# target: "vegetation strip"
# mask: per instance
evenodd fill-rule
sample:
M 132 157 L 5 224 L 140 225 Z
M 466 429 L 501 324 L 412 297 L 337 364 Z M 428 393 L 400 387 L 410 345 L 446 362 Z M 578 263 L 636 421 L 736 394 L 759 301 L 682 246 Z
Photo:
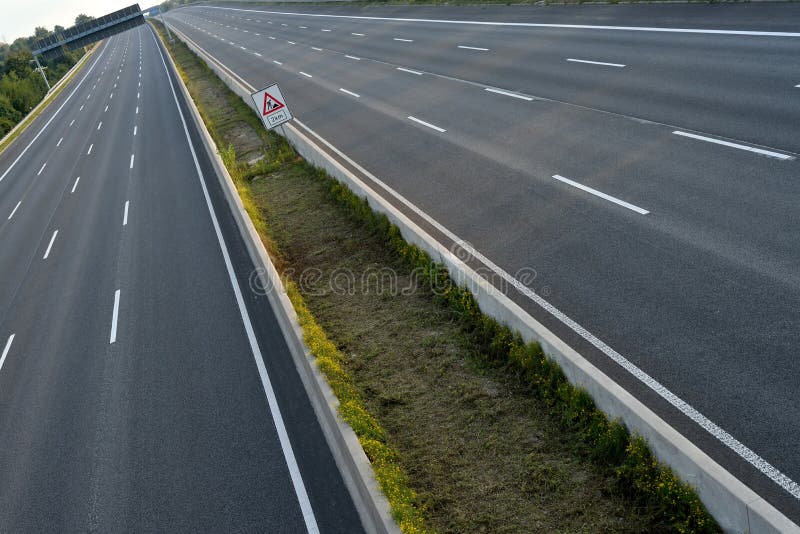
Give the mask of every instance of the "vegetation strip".
M 303 328 L 307 345 L 340 401 L 340 416 L 352 426 L 375 468 L 376 475 L 403 532 L 528 531 L 671 531 L 714 532 L 720 530 L 690 487 L 654 459 L 643 439 L 629 434 L 623 425 L 605 418 L 585 392 L 569 384 L 558 366 L 546 357 L 538 345 L 524 343 L 519 336 L 481 313 L 469 291 L 453 283 L 445 268 L 402 238 L 398 229 L 340 183 L 300 159 L 282 137 L 264 131 L 253 111 L 180 41 L 167 45 L 217 145 L 245 206 L 282 276 Z

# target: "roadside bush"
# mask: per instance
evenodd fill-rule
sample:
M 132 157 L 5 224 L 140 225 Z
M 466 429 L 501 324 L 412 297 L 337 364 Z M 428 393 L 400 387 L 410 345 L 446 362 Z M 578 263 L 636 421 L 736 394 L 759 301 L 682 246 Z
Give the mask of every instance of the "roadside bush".
M 31 66 L 30 62 L 33 58 L 31 52 L 25 48 L 20 48 L 15 43 L 16 49 L 10 50 L 0 47 L 0 70 L 3 74 L 0 78 L 0 137 L 2 137 L 27 115 L 47 94 L 47 87 L 39 72 L 35 71 Z M 53 86 L 82 56 L 86 50 L 82 48 L 76 51 L 67 52 L 61 57 L 44 63 L 49 82 Z

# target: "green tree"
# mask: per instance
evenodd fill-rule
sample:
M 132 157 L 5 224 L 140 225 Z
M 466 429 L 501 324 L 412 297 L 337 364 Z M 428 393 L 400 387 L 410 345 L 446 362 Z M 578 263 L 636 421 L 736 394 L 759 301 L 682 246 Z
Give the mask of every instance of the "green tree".
M 0 73 L 2 73 L 2 68 L 6 57 L 10 52 L 10 47 L 11 46 L 6 43 L 0 43 Z
M 5 59 L 3 68 L 3 72 L 8 73 L 15 73 L 20 77 L 26 76 L 31 70 L 30 60 L 34 59 L 30 51 L 25 49 L 18 49 L 10 52 Z
M 75 25 L 81 24 L 89 21 L 94 20 L 94 17 L 81 13 L 75 19 Z
M 37 39 L 41 39 L 48 36 L 51 32 L 45 27 L 36 27 L 34 33 L 34 37 Z
M 0 137 L 4 136 L 8 131 L 12 129 L 15 124 L 22 118 L 22 114 L 14 108 L 9 98 L 0 92 Z
M 38 72 L 31 71 L 25 76 L 19 76 L 16 72 L 12 71 L 0 78 L 0 93 L 6 96 L 14 109 L 22 115 L 27 114 L 43 97 L 46 92 L 46 88 Z
M 14 40 L 10 47 L 11 50 L 30 50 L 30 42 L 34 38 L 31 36 L 27 37 L 21 37 Z

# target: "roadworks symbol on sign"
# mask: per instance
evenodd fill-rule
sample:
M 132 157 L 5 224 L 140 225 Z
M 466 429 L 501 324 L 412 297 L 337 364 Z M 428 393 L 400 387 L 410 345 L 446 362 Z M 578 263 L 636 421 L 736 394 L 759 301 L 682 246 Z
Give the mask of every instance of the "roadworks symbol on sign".
M 269 114 L 273 113 L 285 107 L 283 103 L 265 91 L 264 94 L 264 101 L 262 115 L 265 116 Z
M 267 129 L 271 129 L 292 119 L 292 115 L 276 83 L 256 92 L 251 94 L 256 110 L 258 111 L 264 125 Z

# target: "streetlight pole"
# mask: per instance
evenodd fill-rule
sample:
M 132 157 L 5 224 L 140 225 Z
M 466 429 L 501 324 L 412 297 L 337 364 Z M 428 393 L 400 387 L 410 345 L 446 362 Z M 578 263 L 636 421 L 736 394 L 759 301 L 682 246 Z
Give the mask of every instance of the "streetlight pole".
M 173 42 L 173 38 L 169 29 L 168 25 L 164 22 L 163 15 L 159 7 L 159 17 L 161 20 L 162 24 L 166 29 L 168 36 L 170 42 Z
M 34 55 L 34 61 L 37 65 L 37 69 L 40 73 L 44 80 L 48 90 L 48 94 L 51 90 L 51 87 L 49 83 L 45 74 L 44 69 L 41 65 L 38 60 L 38 56 Z

